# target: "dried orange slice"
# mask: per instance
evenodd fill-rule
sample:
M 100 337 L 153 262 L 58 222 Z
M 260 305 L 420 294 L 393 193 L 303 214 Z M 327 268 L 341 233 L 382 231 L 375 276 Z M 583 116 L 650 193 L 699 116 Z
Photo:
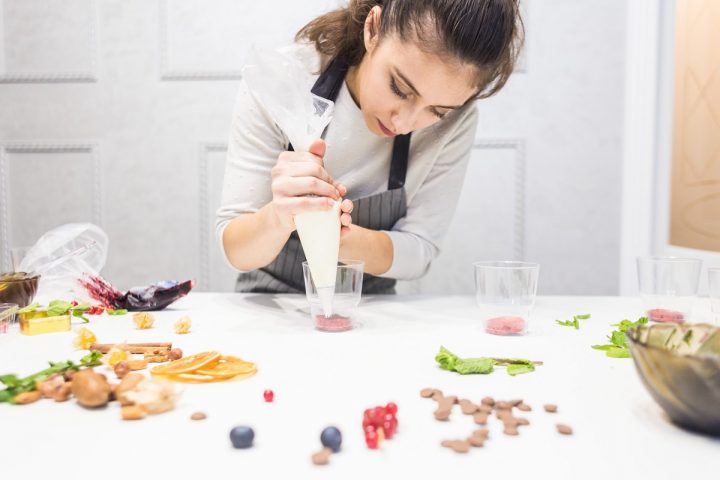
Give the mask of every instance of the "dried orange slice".
M 254 375 L 255 371 L 244 374 L 236 375 L 228 377 L 221 376 L 205 375 L 194 373 L 185 373 L 167 376 L 158 376 L 161 378 L 172 381 L 187 383 L 208 383 L 232 380 L 237 380 L 249 377 Z
M 195 370 L 196 374 L 228 378 L 246 374 L 252 374 L 256 372 L 256 365 L 251 362 L 247 362 L 237 357 L 229 356 L 222 356 L 218 362 L 211 366 L 206 366 L 202 368 Z
M 211 351 L 185 357 L 166 364 L 156 366 L 151 370 L 151 374 L 156 375 L 170 376 L 193 372 L 204 367 L 208 367 L 218 362 L 221 357 L 220 353 Z

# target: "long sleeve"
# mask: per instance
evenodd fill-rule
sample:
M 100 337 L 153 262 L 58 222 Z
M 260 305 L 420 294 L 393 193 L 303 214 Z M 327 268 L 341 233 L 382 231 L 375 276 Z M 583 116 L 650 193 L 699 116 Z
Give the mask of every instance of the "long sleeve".
M 392 230 L 386 232 L 392 240 L 394 256 L 390 269 L 380 276 L 402 280 L 411 280 L 422 276 L 427 272 L 432 262 L 439 254 L 443 237 L 449 226 L 458 201 L 475 135 L 477 123 L 477 111 L 474 105 L 469 105 L 466 111 L 457 112 L 465 117 L 457 121 L 457 127 L 441 150 L 437 159 L 408 205 L 407 215 L 396 223 Z
M 242 80 L 234 107 L 226 161 L 221 204 L 216 216 L 216 231 L 221 250 L 223 250 L 222 238 L 225 227 L 234 218 L 245 213 L 254 213 L 272 200 L 271 183 L 271 169 L 275 164 L 287 141 L 284 135 L 248 89 Z

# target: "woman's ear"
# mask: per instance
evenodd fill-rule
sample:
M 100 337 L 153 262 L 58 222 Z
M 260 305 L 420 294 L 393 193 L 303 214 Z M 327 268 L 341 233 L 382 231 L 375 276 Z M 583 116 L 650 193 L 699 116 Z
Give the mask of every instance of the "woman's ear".
M 365 48 L 368 53 L 372 53 L 378 44 L 381 18 L 382 7 L 378 6 L 374 6 L 369 12 L 364 25 L 364 40 Z

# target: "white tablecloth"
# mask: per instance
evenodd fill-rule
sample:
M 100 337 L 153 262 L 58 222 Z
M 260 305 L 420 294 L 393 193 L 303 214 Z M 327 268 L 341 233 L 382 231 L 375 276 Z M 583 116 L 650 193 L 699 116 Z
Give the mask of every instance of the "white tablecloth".
M 156 315 L 154 329 L 136 330 L 130 316 L 94 317 L 88 326 L 102 343 L 168 341 L 190 354 L 212 349 L 257 362 L 258 374 L 246 380 L 204 385 L 177 384 L 183 393 L 175 411 L 134 422 L 122 421 L 117 403 L 100 410 L 86 410 L 72 401 L 60 404 L 46 399 L 27 406 L 0 405 L 0 475 L 4 478 L 91 478 L 190 478 L 201 475 L 225 478 L 432 478 L 436 476 L 467 478 L 669 478 L 717 477 L 720 440 L 686 432 L 671 424 L 640 382 L 631 359 L 612 359 L 589 347 L 603 342 L 615 323 L 624 318 L 636 319 L 642 313 L 638 299 L 613 297 L 539 297 L 528 336 L 498 337 L 483 333 L 472 297 L 384 296 L 364 299 L 359 311 L 364 326 L 346 333 L 325 333 L 313 330 L 303 296 L 193 293 Z M 418 395 L 423 387 L 441 388 L 446 394 L 478 401 L 487 394 L 499 399 L 522 398 L 534 408 L 518 437 L 504 436 L 501 423 L 492 417 L 486 446 L 461 455 L 440 446 L 441 440 L 467 437 L 477 426 L 456 408 L 448 423 L 434 420 L 435 402 Z M 28 375 L 45 367 L 45 362 L 79 358 L 83 353 L 72 349 L 73 332 L 27 337 L 15 330 L 0 337 L 0 373 Z M 433 359 L 441 344 L 461 356 L 523 357 L 545 362 L 535 372 L 510 378 L 501 367 L 491 375 L 460 375 L 439 369 Z M 365 448 L 361 424 L 363 409 L 392 401 L 398 404 L 399 433 L 375 452 Z M 335 425 L 343 432 L 343 452 L 333 455 L 328 466 L 311 465 L 310 455 L 321 448 L 318 435 L 327 425 Z M 256 435 L 253 449 L 233 450 L 227 434 L 236 425 L 252 425 Z M 581 330 L 555 325 L 555 319 L 591 312 L 592 318 L 581 323 Z M 175 335 L 172 324 L 182 315 L 190 315 L 193 325 L 191 334 Z M 558 421 L 574 427 L 574 436 L 562 436 L 554 430 Z M 556 403 L 560 410 L 554 415 L 542 411 L 543 403 Z M 262 400 L 265 388 L 276 392 L 272 404 Z M 206 421 L 189 420 L 195 410 L 208 414 Z

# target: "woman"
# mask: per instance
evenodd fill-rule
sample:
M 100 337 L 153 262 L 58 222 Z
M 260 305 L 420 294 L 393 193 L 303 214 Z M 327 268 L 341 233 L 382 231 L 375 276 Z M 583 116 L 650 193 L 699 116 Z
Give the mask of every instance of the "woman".
M 225 172 L 222 205 L 218 212 L 217 232 L 228 261 L 240 272 L 236 291 L 277 293 L 302 292 L 304 287 L 301 263 L 305 259 L 293 222 L 294 214 L 328 208 L 334 200 L 342 197 L 340 257 L 365 261 L 364 293 L 393 293 L 396 279 L 408 280 L 422 276 L 439 253 L 441 241 L 454 212 L 475 135 L 477 116 L 474 101 L 494 94 L 508 81 L 524 34 L 516 0 L 351 0 L 348 7 L 317 17 L 298 32 L 292 51 L 318 78 L 312 92 L 335 102 L 333 118 L 323 137 L 312 144 L 309 152 L 296 152 L 243 82 L 236 104 Z

